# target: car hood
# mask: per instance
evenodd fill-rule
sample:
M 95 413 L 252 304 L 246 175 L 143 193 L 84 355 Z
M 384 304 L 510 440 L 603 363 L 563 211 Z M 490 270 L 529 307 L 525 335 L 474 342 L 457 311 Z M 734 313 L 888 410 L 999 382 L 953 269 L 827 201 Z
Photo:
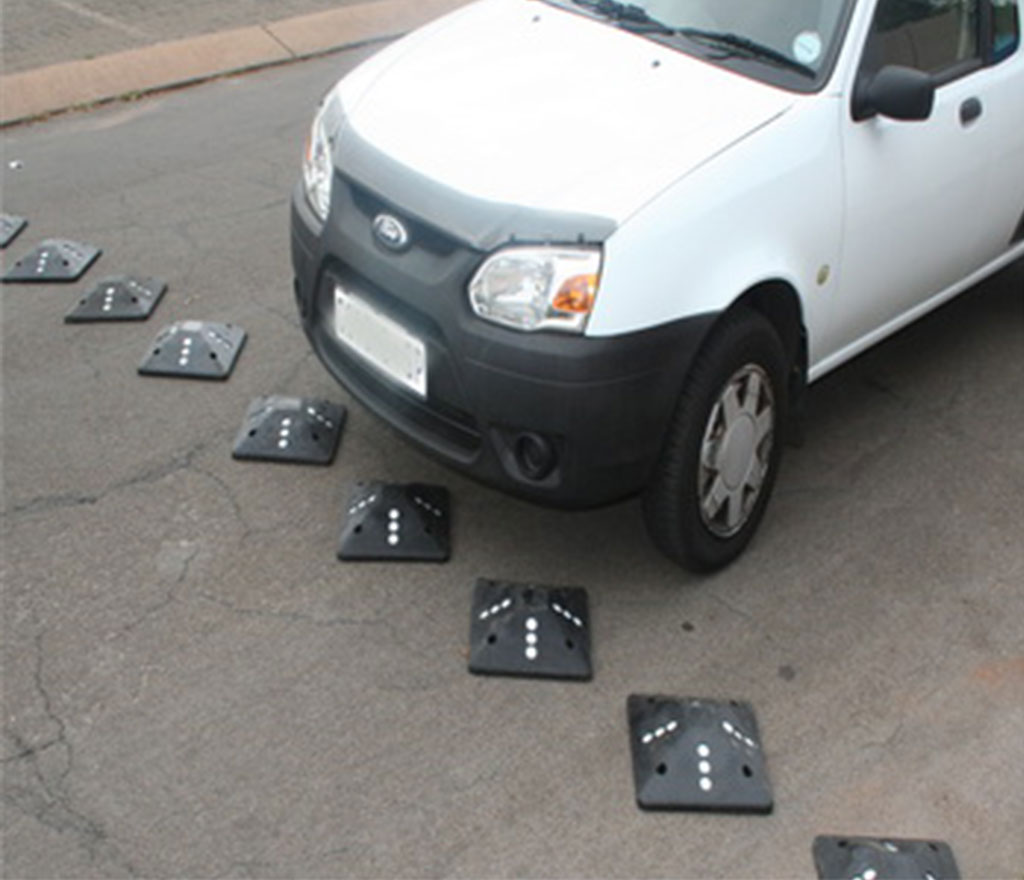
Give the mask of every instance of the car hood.
M 361 139 L 403 167 L 467 197 L 526 208 L 598 216 L 618 225 L 672 183 L 785 112 L 796 100 L 792 94 L 719 68 L 604 22 L 532 0 L 482 0 L 391 46 L 341 82 L 337 89 L 348 124 Z

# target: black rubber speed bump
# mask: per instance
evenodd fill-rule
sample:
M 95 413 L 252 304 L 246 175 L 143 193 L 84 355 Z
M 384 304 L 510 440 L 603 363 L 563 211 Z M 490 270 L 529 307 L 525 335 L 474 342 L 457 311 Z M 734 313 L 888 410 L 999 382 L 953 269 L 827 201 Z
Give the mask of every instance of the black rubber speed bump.
M 63 282 L 72 282 L 78 280 L 101 254 L 101 250 L 91 245 L 65 240 L 50 239 L 44 241 L 34 250 L 13 264 L 3 277 L 3 282 L 38 282 L 42 283 Z
M 481 579 L 477 581 L 474 592 L 471 617 L 469 671 L 478 674 L 485 674 L 587 680 L 592 677 L 590 646 L 588 601 L 586 589 L 574 587 L 551 587 Z
M 138 368 L 140 374 L 219 380 L 228 379 L 246 339 L 246 332 L 235 325 L 195 321 L 182 321 L 165 327 L 158 335 Z
M 346 408 L 324 400 L 277 396 L 257 397 L 249 406 L 243 425 L 237 436 L 232 457 L 239 459 L 329 465 L 335 457 L 346 415 Z
M 338 557 L 343 560 L 382 561 L 447 561 L 450 556 L 450 504 L 448 491 L 441 487 L 418 484 L 386 484 L 379 482 L 357 483 L 347 509 L 347 517 L 341 536 Z
M 627 705 L 635 789 L 638 804 L 645 809 L 716 811 L 767 813 L 772 810 L 773 802 L 755 716 L 751 706 L 745 702 L 639 695 L 630 695 Z
M 11 215 L 0 213 L 0 249 L 5 248 L 27 227 L 28 223 L 27 219 L 19 216 Z
M 812 851 L 818 877 L 822 880 L 903 880 L 907 878 L 926 880 L 958 880 L 961 876 L 950 847 L 945 842 L 907 839 L 830 836 L 817 836 L 814 841 Z
M 129 276 L 118 276 L 104 279 L 87 292 L 64 318 L 66 323 L 77 323 L 107 321 L 139 321 L 147 319 L 167 290 L 167 284 L 160 279 Z

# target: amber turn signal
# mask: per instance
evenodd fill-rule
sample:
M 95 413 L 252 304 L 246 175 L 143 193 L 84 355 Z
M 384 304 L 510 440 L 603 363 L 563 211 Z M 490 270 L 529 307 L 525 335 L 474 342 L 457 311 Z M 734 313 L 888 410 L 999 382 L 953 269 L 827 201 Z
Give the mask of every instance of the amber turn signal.
M 585 274 L 570 277 L 561 286 L 552 303 L 554 310 L 578 314 L 587 314 L 592 310 L 598 283 L 598 276 L 594 274 Z

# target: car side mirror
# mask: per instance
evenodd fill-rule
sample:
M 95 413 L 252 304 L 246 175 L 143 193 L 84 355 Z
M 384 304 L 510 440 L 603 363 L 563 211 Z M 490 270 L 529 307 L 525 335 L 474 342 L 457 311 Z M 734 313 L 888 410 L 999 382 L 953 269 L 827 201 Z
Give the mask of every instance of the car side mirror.
M 854 121 L 859 121 L 879 115 L 902 121 L 921 121 L 929 118 L 933 108 L 935 93 L 935 83 L 930 75 L 915 69 L 889 64 L 872 75 L 862 76 L 855 89 L 852 109 Z

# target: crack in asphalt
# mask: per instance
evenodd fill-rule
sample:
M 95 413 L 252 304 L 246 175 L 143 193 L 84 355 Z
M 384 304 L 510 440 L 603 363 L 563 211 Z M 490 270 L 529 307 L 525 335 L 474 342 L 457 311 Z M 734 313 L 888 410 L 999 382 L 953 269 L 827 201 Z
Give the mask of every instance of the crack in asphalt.
M 32 745 L 8 727 L 3 728 L 5 735 L 21 749 L 19 754 L 5 760 L 4 765 L 22 761 L 29 762 L 37 790 L 18 787 L 8 780 L 5 772 L 3 801 L 21 813 L 62 834 L 71 833 L 77 836 L 92 863 L 104 862 L 116 865 L 132 877 L 140 876 L 130 861 L 124 858 L 103 825 L 73 806 L 67 787 L 68 779 L 74 768 L 75 753 L 64 721 L 54 710 L 52 699 L 44 680 L 44 630 L 37 633 L 34 640 L 35 647 L 34 686 L 41 701 L 44 717 L 57 728 L 56 736 L 39 745 Z M 64 760 L 55 778 L 49 778 L 38 760 L 40 755 L 58 746 L 64 749 Z
M 0 513 L 1 520 L 60 509 L 94 505 L 114 494 L 133 488 L 158 482 L 166 477 L 192 467 L 194 459 L 209 446 L 209 441 L 203 441 L 193 446 L 185 452 L 174 456 L 170 461 L 152 467 L 130 478 L 113 484 L 95 494 L 79 493 L 63 493 L 38 497 L 14 506 L 9 510 Z
M 51 739 L 37 745 L 31 745 L 15 732 L 4 727 L 3 734 L 21 751 L 0 760 L 0 764 L 11 764 L 28 759 L 33 759 L 56 745 L 61 744 L 61 740 L 57 738 Z
M 0 518 L 6 519 L 11 517 L 66 508 L 97 504 L 106 493 L 98 495 L 74 493 L 62 493 L 57 495 L 41 496 L 16 506 L 7 511 L 0 513 Z
M 115 638 L 127 635 L 150 618 L 157 615 L 179 599 L 178 593 L 187 580 L 191 566 L 200 551 L 199 546 L 193 546 L 189 555 L 181 562 L 181 568 L 164 598 L 148 608 L 144 609 L 142 613 L 132 621 L 120 628 L 113 636 Z
M 60 782 L 65 781 L 72 768 L 74 759 L 73 746 L 67 738 L 67 731 L 65 721 L 54 712 L 51 698 L 43 680 L 44 657 L 43 642 L 45 631 L 41 631 L 36 634 L 34 641 L 36 649 L 36 661 L 33 673 L 33 683 L 42 700 L 44 714 L 47 719 L 57 726 L 57 736 L 53 743 L 63 745 L 66 751 L 66 765 L 60 776 Z
M 240 540 L 244 541 L 257 530 L 248 522 L 244 514 L 240 503 L 233 487 L 217 475 L 198 467 L 193 467 L 192 472 L 199 476 L 207 479 L 215 484 L 222 490 L 235 518 L 241 526 L 243 530 Z

